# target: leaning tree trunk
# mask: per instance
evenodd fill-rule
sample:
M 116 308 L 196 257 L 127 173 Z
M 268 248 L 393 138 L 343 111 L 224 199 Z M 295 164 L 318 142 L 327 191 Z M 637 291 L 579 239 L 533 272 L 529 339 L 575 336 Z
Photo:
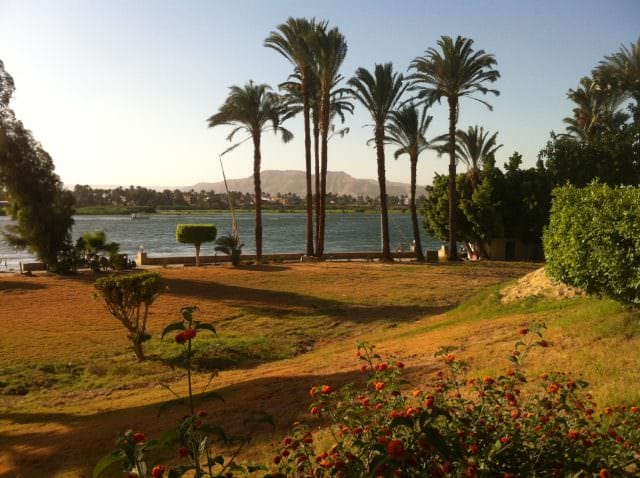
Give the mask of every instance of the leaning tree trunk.
M 195 243 L 196 255 L 196 267 L 199 267 L 200 263 L 199 257 L 201 244 L 197 243 L 196 245 Z
M 253 137 L 254 149 L 254 173 L 255 207 L 255 237 L 256 257 L 258 262 L 261 261 L 262 255 L 262 227 L 261 204 L 261 198 L 262 194 L 260 172 L 261 163 L 260 144 L 260 133 L 254 133 Z
M 321 206 L 320 183 L 320 174 L 321 176 L 320 167 L 319 140 L 319 134 L 320 134 L 318 122 L 319 121 L 315 120 L 313 129 L 314 143 L 315 169 L 315 196 L 316 222 L 315 226 L 316 242 L 316 253 L 319 247 L 320 227 Z
M 416 153 L 410 158 L 411 168 L 410 205 L 411 216 L 413 228 L 414 239 L 416 258 L 417 261 L 424 262 L 424 257 L 421 243 L 419 226 L 416 207 L 416 187 L 417 165 L 418 158 Z
M 449 157 L 450 155 L 449 172 L 448 197 L 449 201 L 449 243 L 448 260 L 457 260 L 456 229 L 456 209 L 457 205 L 456 182 L 455 134 L 456 128 L 458 103 L 457 98 L 453 97 L 448 99 L 449 109 Z
M 312 190 L 311 149 L 310 126 L 310 109 L 309 104 L 308 81 L 303 78 L 302 86 L 304 126 L 306 181 L 306 213 L 307 217 L 306 228 L 306 254 L 311 257 L 314 253 L 313 236 L 313 207 Z
M 380 193 L 381 219 L 382 249 L 382 260 L 386 262 L 394 262 L 391 255 L 388 218 L 386 186 L 385 155 L 384 157 L 384 127 L 381 125 L 376 127 L 375 136 L 378 172 L 378 177 Z
M 143 350 L 142 342 L 137 339 L 133 341 L 133 346 L 135 355 L 139 363 L 145 360 L 145 356 Z

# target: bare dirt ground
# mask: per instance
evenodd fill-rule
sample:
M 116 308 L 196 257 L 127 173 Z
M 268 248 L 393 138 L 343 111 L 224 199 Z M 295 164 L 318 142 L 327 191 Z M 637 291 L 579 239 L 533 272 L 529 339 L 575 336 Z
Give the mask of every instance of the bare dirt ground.
M 569 286 L 553 280 L 546 274 L 544 266 L 527 274 L 523 278 L 518 279 L 516 283 L 505 288 L 501 292 L 501 303 L 506 304 L 529 297 L 542 297 L 554 299 L 571 298 L 585 295 L 584 291 L 574 287 Z

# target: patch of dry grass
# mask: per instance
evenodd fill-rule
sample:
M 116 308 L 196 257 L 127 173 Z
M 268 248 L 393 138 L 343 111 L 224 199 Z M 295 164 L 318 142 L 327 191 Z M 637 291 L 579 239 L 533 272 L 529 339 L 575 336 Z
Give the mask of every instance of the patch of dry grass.
M 530 264 L 482 263 L 429 266 L 350 263 L 267 265 L 253 270 L 216 267 L 162 270 L 170 290 L 153 306 L 152 331 L 157 333 L 163 325 L 174 319 L 181 305 L 196 303 L 202 308 L 202 317 L 217 323 L 221 337 L 227 334 L 240 338 L 260 334 L 275 342 L 278 337 L 299 334 L 313 338 L 309 352 L 271 363 L 272 357 L 261 357 L 250 366 L 225 370 L 214 382 L 215 388 L 227 402 L 207 404 L 211 416 L 232 432 L 242 430 L 242 420 L 252 411 L 266 411 L 276 418 L 277 430 L 258 434 L 244 457 L 263 458 L 294 421 L 307 418 L 309 386 L 325 383 L 335 386 L 363 379 L 356 370 L 355 341 L 364 339 L 378 345 L 379 352 L 400 357 L 408 366 L 407 375 L 414 384 L 429 383 L 439 366 L 432 355 L 441 345 L 462 345 L 461 357 L 468 359 L 476 373 L 494 373 L 506 367 L 505 357 L 515 340 L 517 327 L 541 319 L 549 325 L 548 338 L 555 346 L 531 356 L 530 371 L 535 374 L 547 369 L 574 371 L 593 383 L 593 390 L 599 402 L 640 399 L 637 364 L 640 329 L 630 314 L 611 302 L 585 298 L 558 301 L 531 299 L 503 306 L 496 286 L 478 295 L 478 291 L 520 276 L 536 268 Z M 171 398 L 152 375 L 167 365 L 157 361 L 136 365 L 127 354 L 113 354 L 127 345 L 119 326 L 91 296 L 91 278 L 0 278 L 0 297 L 12 320 L 0 323 L 0 367 L 19 367 L 19 363 L 71 361 L 90 365 L 95 379 L 96 387 L 52 387 L 20 397 L 0 396 L 0 477 L 14 476 L 19 469 L 23 476 L 80 476 L 87 474 L 97 459 L 111 448 L 116 432 L 130 427 L 155 437 L 172 426 L 183 412 L 175 409 L 159 420 L 155 417 L 159 403 Z M 132 389 L 112 387 L 116 383 L 129 381 L 132 375 L 149 380 Z M 198 374 L 196 389 L 201 390 L 209 376 Z M 181 380 L 172 384 L 181 393 L 187 392 Z M 161 376 L 178 379 L 180 370 Z

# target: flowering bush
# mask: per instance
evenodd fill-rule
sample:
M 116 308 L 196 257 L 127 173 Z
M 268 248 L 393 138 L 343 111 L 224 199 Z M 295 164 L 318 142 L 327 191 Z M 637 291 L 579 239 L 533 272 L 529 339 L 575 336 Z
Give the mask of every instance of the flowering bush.
M 572 380 L 563 374 L 546 374 L 530 384 L 522 369 L 522 363 L 531 348 L 550 346 L 541 335 L 542 325 L 534 325 L 529 329 L 521 329 L 522 340 L 518 341 L 509 357 L 510 367 L 498 376 L 466 378 L 467 365 L 455 355 L 456 348 L 443 348 L 436 355 L 442 359 L 447 370 L 439 373 L 434 384 L 426 390 L 416 389 L 407 394 L 401 388 L 402 362 L 384 362 L 373 347 L 363 343 L 358 345 L 358 354 L 363 363 L 361 370 L 370 376 L 363 391 L 348 387 L 337 393 L 328 385 L 312 388 L 310 413 L 329 422 L 328 428 L 316 433 L 300 425 L 284 441 L 273 461 L 276 471 L 269 476 L 354 477 L 366 476 L 385 477 L 460 477 L 599 476 L 636 476 L 640 469 L 640 412 L 638 407 L 606 407 L 599 413 L 585 382 Z M 537 390 L 520 391 L 524 384 Z M 331 444 L 327 447 L 319 446 L 328 438 Z

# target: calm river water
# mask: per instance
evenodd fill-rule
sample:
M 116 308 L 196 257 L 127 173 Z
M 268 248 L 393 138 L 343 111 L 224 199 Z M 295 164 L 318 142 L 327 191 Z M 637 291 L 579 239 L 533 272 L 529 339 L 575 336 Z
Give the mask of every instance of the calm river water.
M 220 213 L 205 216 L 197 215 L 150 215 L 149 219 L 131 220 L 130 216 L 76 216 L 73 231 L 74 240 L 84 232 L 96 230 L 104 230 L 108 240 L 120 243 L 120 252 L 135 255 L 141 245 L 150 256 L 194 255 L 194 246 L 177 243 L 175 237 L 176 225 L 182 223 L 214 223 L 217 227 L 219 236 L 231 231 L 231 214 Z M 354 213 L 350 214 L 327 214 L 325 252 L 380 251 L 380 215 Z M 305 252 L 305 227 L 306 215 L 297 213 L 271 213 L 263 215 L 263 253 Z M 402 244 L 409 244 L 412 239 L 410 213 L 390 214 L 390 230 L 392 251 Z M 19 261 L 33 260 L 28 253 L 14 250 L 0 238 L 0 270 L 17 269 Z M 255 252 L 254 230 L 254 214 L 248 213 L 238 215 L 240 235 L 245 245 L 243 252 L 251 254 Z M 423 248 L 435 249 L 441 244 L 423 233 L 422 240 Z M 214 254 L 213 243 L 202 245 L 201 254 Z M 9 222 L 8 217 L 0 216 L 0 230 Z

